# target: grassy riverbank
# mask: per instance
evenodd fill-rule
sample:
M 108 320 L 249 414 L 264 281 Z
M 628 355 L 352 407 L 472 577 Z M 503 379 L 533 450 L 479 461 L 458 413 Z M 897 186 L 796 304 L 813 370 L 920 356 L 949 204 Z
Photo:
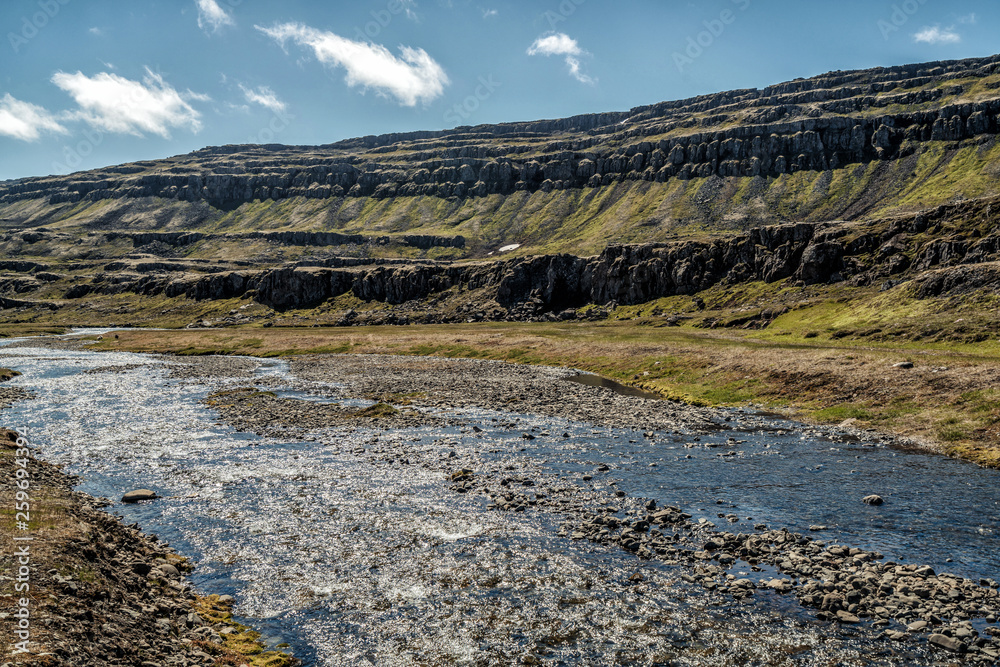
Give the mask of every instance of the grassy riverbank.
M 1000 467 L 1000 347 L 994 342 L 880 342 L 837 339 L 828 335 L 793 334 L 777 325 L 765 331 L 721 331 L 665 326 L 660 318 L 594 323 L 488 323 L 394 327 L 308 328 L 234 328 L 218 330 L 131 331 L 105 337 L 94 348 L 193 355 L 214 353 L 265 356 L 329 353 L 378 353 L 486 358 L 524 363 L 576 367 L 658 392 L 666 397 L 702 405 L 722 406 L 752 403 L 800 419 L 820 423 L 848 423 L 914 438 L 949 455 L 964 458 L 985 466 Z M 912 362 L 913 368 L 895 367 L 900 362 Z

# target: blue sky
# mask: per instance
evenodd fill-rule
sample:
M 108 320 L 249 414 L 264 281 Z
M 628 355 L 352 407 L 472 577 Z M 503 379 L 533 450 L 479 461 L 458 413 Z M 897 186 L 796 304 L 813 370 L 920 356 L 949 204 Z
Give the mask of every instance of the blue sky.
M 730 89 L 756 87 L 830 71 L 989 55 L 1000 52 L 1000 2 L 922 0 L 810 2 L 791 0 L 617 0 L 323 0 L 5 0 L 0 6 L 0 179 L 60 173 L 179 154 L 210 145 L 241 143 L 321 144 L 355 136 L 621 110 L 640 105 Z

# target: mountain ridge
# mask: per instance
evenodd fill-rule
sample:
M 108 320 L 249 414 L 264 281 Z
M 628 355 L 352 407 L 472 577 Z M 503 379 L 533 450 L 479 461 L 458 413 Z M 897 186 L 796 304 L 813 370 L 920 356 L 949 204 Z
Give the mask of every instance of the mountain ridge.
M 685 221 L 726 229 L 725 218 L 744 217 L 752 224 L 793 221 L 795 215 L 741 210 L 770 207 L 766 196 L 745 196 L 724 212 L 711 213 L 699 205 L 699 190 L 716 179 L 749 179 L 751 189 L 767 189 L 804 173 L 835 176 L 850 168 L 877 168 L 914 158 L 905 169 L 915 172 L 942 151 L 994 148 L 1000 110 L 1000 55 L 980 58 L 831 73 L 755 89 L 736 90 L 636 107 L 628 111 L 578 115 L 568 118 L 361 137 L 318 146 L 238 145 L 210 147 L 164 160 L 142 161 L 55 177 L 32 177 L 0 185 L 0 216 L 7 227 L 89 222 L 94 216 L 88 205 L 113 202 L 121 218 L 150 205 L 208 205 L 204 218 L 219 222 L 231 211 L 291 201 L 304 211 L 314 199 L 324 203 L 323 210 L 341 209 L 355 199 L 378 202 L 415 199 L 468 203 L 498 195 L 581 193 L 655 183 L 665 199 L 672 199 L 670 189 L 684 189 L 659 216 L 682 227 Z M 358 232 L 371 221 L 339 210 L 335 217 L 303 213 L 295 229 Z M 180 215 L 172 224 L 139 226 L 143 229 L 165 228 L 197 230 L 199 215 Z M 807 220 L 836 219 L 819 201 L 798 206 Z M 402 229 L 372 231 L 436 233 L 421 220 L 397 221 Z M 997 170 L 999 150 L 982 159 L 986 168 Z M 924 204 L 937 205 L 949 199 L 932 192 Z M 902 174 L 903 191 L 920 175 Z M 872 210 L 862 205 L 857 212 L 845 209 L 849 219 Z M 856 182 L 868 176 L 848 173 L 842 180 Z M 493 239 L 469 246 L 487 250 Z M 256 220 L 259 230 L 275 220 Z M 468 228 L 455 233 L 476 239 Z
M 0 184 L 0 305 L 6 318 L 97 323 L 125 308 L 136 322 L 176 327 L 205 321 L 238 324 L 309 320 L 343 324 L 574 318 L 665 300 L 681 310 L 732 285 L 761 284 L 771 313 L 798 302 L 797 289 L 898 290 L 908 299 L 963 298 L 993 288 L 1000 249 L 993 211 L 1000 211 L 1000 55 L 983 58 L 824 74 L 819 77 L 571 118 L 356 138 L 322 146 L 225 146 L 69 175 Z M 720 322 L 768 322 L 725 315 Z M 727 296 L 721 309 L 746 308 Z

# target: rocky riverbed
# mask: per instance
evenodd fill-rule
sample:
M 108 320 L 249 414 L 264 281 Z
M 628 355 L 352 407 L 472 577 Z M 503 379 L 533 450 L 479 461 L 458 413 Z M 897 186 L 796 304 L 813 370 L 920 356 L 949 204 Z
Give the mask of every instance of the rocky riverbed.
M 193 569 L 187 560 L 154 535 L 146 534 L 102 510 L 108 503 L 72 489 L 81 480 L 17 447 L 17 433 L 0 428 L 0 501 L 5 509 L 15 507 L 19 466 L 28 471 L 31 521 L 24 532 L 4 531 L 2 568 L 4 594 L 11 602 L 0 615 L 4 664 L 73 665 L 86 666 L 139 665 L 143 667 L 250 664 L 251 658 L 245 653 L 260 654 L 263 648 L 256 640 L 257 634 L 232 620 L 230 595 L 197 595 L 183 576 Z M 27 607 L 28 637 L 15 637 L 21 596 L 30 601 Z M 29 575 L 19 575 L 17 561 L 8 555 L 27 551 Z M 273 667 L 296 664 L 288 657 L 273 653 L 266 655 Z M 19 594 L 14 591 L 15 581 L 30 586 Z M 23 641 L 28 652 L 16 652 L 16 642 Z M 28 535 L 30 541 L 15 542 L 12 537 Z
M 701 431 L 718 428 L 723 421 L 717 412 L 675 402 L 642 399 L 565 381 L 579 373 L 565 368 L 531 366 L 484 360 L 398 357 L 382 355 L 314 355 L 294 358 L 290 363 L 291 373 L 305 381 L 320 382 L 335 378 L 350 396 L 375 397 L 405 396 L 413 406 L 435 409 L 477 407 L 555 417 L 609 427 L 667 430 L 682 428 Z
M 381 356 L 309 356 L 286 361 L 223 357 L 169 357 L 27 347 L 6 349 L 4 362 L 25 374 L 14 382 L 38 395 L 32 411 L 15 414 L 38 431 L 45 453 L 87 477 L 83 487 L 97 496 L 145 485 L 163 498 L 114 510 L 197 558 L 192 585 L 234 595 L 233 611 L 267 633 L 269 646 L 285 640 L 306 665 L 545 664 L 743 665 L 752 664 L 934 665 L 941 661 L 988 665 L 997 661 L 996 508 L 997 473 L 903 448 L 876 434 L 810 428 L 751 412 L 706 410 L 570 382 L 575 371 L 480 361 Z M 861 501 L 875 492 L 885 499 L 881 506 Z
M 981 665 L 1000 660 L 1000 596 L 995 578 L 973 580 L 923 565 L 895 563 L 878 552 L 826 541 L 783 528 L 754 524 L 751 532 L 727 532 L 704 518 L 697 521 L 678 507 L 658 507 L 655 499 L 632 498 L 611 483 L 582 489 L 577 481 L 517 468 L 505 460 L 472 460 L 451 450 L 429 455 L 395 440 L 385 441 L 376 436 L 354 453 L 362 453 L 376 466 L 399 464 L 428 468 L 444 474 L 449 488 L 456 493 L 484 495 L 496 511 L 547 512 L 560 518 L 559 536 L 619 547 L 643 561 L 657 560 L 683 569 L 682 580 L 735 600 L 751 601 L 762 590 L 795 597 L 819 621 L 830 621 L 829 632 L 836 634 L 845 626 L 862 626 L 873 636 L 894 642 L 915 641 Z M 386 399 L 405 397 L 406 404 L 428 410 L 497 406 L 513 412 L 546 415 L 636 431 L 636 437 L 654 438 L 654 431 L 679 429 L 692 436 L 718 430 L 730 419 L 710 410 L 614 393 L 605 389 L 565 382 L 575 373 L 565 369 L 532 367 L 485 361 L 401 358 L 378 356 L 313 356 L 294 359 L 290 366 L 303 388 L 335 378 L 346 396 Z M 233 402 L 222 409 L 223 417 L 237 428 L 284 429 L 294 425 L 307 430 L 330 425 L 331 407 L 342 424 L 345 411 L 330 405 L 300 400 L 268 398 Z M 384 427 L 419 425 L 419 419 L 400 422 L 396 414 L 386 415 Z M 606 464 L 579 478 L 586 483 L 610 474 Z M 520 434 L 527 446 L 540 435 L 553 435 L 535 428 Z M 739 523 L 739 515 L 719 512 L 722 525 Z M 378 426 L 378 418 L 366 418 L 358 426 Z M 518 431 L 517 419 L 500 426 Z M 483 432 L 478 426 L 466 424 L 466 431 Z M 883 501 L 876 496 L 863 500 L 876 505 Z M 632 583 L 641 584 L 644 575 L 637 573 Z M 810 530 L 821 533 L 827 527 L 815 525 Z

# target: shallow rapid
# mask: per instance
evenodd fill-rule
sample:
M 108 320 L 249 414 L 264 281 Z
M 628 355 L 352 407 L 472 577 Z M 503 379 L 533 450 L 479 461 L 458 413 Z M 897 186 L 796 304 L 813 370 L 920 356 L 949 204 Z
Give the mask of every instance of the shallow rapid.
M 419 428 L 377 429 L 350 424 L 277 438 L 237 432 L 203 401 L 217 390 L 257 383 L 285 397 L 366 405 L 343 391 L 336 377 L 304 389 L 282 361 L 241 360 L 231 375 L 176 373 L 179 363 L 160 356 L 17 347 L 0 349 L 0 364 L 23 373 L 10 383 L 33 392 L 35 399 L 15 404 L 4 417 L 9 426 L 26 427 L 41 456 L 84 478 L 79 490 L 115 500 L 133 487 L 151 488 L 164 498 L 135 506 L 115 505 L 111 510 L 163 538 L 198 563 L 191 579 L 198 589 L 236 596 L 236 611 L 273 646 L 286 643 L 306 665 L 575 664 L 934 664 L 924 643 L 890 643 L 864 624 L 847 628 L 820 621 L 792 597 L 764 591 L 743 602 L 716 596 L 682 579 L 684 568 L 640 559 L 620 548 L 560 537 L 558 511 L 497 512 L 484 495 L 451 491 L 446 473 L 461 468 L 529 478 L 536 492 L 573 485 L 590 501 L 607 504 L 624 492 L 626 506 L 651 499 L 676 506 L 727 531 L 752 531 L 755 523 L 802 532 L 822 524 L 821 539 L 879 551 L 898 562 L 917 562 L 973 579 L 1000 574 L 1000 473 L 925 453 L 889 448 L 846 438 L 834 430 L 816 429 L 738 411 L 721 414 L 719 430 L 636 431 L 492 409 L 427 409 L 442 420 Z M 884 496 L 886 505 L 870 508 L 859 500 L 872 492 Z

